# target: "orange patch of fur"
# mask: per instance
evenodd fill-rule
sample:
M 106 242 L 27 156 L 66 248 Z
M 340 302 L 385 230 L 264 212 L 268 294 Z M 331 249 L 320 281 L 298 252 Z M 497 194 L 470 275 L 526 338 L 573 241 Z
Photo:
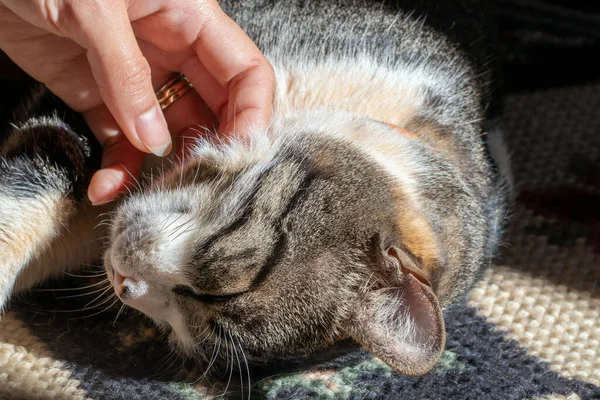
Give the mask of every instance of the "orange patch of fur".
M 420 140 L 420 138 L 412 132 L 396 125 L 390 124 L 386 124 L 393 130 L 404 136 L 408 137 L 409 138 Z
M 439 267 L 439 250 L 436 236 L 431 226 L 424 216 L 407 200 L 402 187 L 396 186 L 391 189 L 397 200 L 397 208 L 398 212 L 396 221 L 398 226 L 401 240 L 403 245 L 414 255 L 421 261 L 421 267 L 429 281 L 431 281 L 435 289 L 436 284 L 434 278 L 437 274 L 437 270 Z

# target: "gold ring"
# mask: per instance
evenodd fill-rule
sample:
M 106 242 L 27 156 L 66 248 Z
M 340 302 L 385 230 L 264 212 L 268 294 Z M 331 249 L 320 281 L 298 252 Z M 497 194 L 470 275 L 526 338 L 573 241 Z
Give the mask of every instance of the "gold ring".
M 160 106 L 162 110 L 164 110 L 181 97 L 185 94 L 193 89 L 193 85 L 191 83 L 183 74 L 179 73 L 165 84 L 156 92 L 156 96 L 158 100 Z

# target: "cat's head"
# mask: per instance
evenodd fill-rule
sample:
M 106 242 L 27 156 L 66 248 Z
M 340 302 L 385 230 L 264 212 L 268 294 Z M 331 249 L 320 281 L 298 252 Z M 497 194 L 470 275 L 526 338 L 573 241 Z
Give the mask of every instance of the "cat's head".
M 205 362 L 225 365 L 234 347 L 243 349 L 248 362 L 259 364 L 305 357 L 349 339 L 360 344 L 401 373 L 414 375 L 428 372 L 439 358 L 445 343 L 443 316 L 436 292 L 436 244 L 430 228 L 405 194 L 378 165 L 349 143 L 321 133 L 328 128 L 345 131 L 390 130 L 385 124 L 350 121 L 312 128 L 290 122 L 278 125 L 268 134 L 254 136 L 251 142 L 222 145 L 202 142 L 185 163 L 164 176 L 144 192 L 131 197 L 117 209 L 104 264 L 122 302 L 145 313 L 172 333 L 170 339 L 182 353 Z

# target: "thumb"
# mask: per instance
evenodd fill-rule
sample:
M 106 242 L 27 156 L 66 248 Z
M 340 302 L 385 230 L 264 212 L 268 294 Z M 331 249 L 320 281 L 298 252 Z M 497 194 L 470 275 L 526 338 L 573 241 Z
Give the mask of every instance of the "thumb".
M 151 79 L 150 68 L 139 47 L 132 29 L 124 2 L 120 0 L 104 0 L 106 1 L 72 2 L 71 15 L 78 21 L 75 25 L 80 30 L 79 34 L 80 44 L 86 48 L 91 70 L 103 100 L 124 133 L 133 145 L 143 151 L 149 151 L 159 156 L 167 155 L 171 149 L 171 139 L 164 116 L 156 98 Z

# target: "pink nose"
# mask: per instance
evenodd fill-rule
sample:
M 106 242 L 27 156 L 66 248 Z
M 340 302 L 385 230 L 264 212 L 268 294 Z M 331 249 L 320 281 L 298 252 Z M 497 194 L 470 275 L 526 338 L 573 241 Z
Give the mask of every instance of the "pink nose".
M 131 282 L 135 282 L 135 278 L 125 276 L 121 275 L 115 268 L 114 272 L 114 276 L 113 283 L 115 291 L 115 292 L 119 297 L 122 295 L 126 288 L 128 283 Z

